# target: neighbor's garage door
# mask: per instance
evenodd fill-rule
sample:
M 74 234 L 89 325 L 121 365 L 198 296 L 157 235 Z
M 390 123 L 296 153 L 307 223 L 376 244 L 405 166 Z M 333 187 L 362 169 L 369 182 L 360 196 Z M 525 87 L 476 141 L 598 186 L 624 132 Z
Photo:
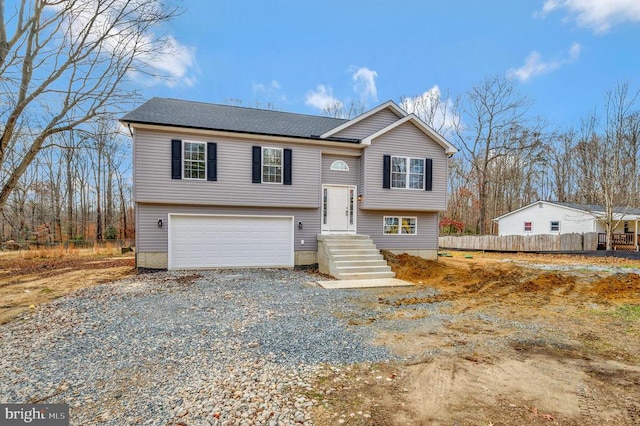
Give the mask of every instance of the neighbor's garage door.
M 253 216 L 218 216 L 169 214 L 169 269 L 213 268 L 218 267 L 262 267 L 293 266 L 293 217 Z

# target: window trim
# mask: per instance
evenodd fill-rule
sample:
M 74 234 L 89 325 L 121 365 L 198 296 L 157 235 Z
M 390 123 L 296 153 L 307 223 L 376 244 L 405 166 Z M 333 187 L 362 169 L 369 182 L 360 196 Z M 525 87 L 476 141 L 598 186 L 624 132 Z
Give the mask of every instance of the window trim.
M 426 158 L 403 156 L 396 156 L 392 155 L 390 162 L 390 188 L 393 189 L 422 190 L 421 191 L 425 190 L 426 178 Z M 393 168 L 394 159 L 404 159 L 405 163 L 405 186 L 403 187 L 398 186 L 394 186 L 394 181 L 393 177 L 394 173 Z M 411 175 L 418 175 L 418 174 L 410 172 L 411 168 L 411 160 L 417 160 L 422 162 L 422 183 L 421 187 L 417 188 L 413 188 L 410 186 L 411 178 L 410 180 Z
M 265 184 L 269 184 L 282 185 L 284 181 L 284 149 L 276 147 L 267 147 L 263 146 L 261 149 L 261 183 Z M 265 181 L 264 176 L 264 171 L 265 167 L 280 167 L 280 178 L 279 182 L 273 182 Z M 264 154 L 265 154 L 265 150 L 277 150 L 280 154 L 280 166 L 266 165 Z
M 182 157 L 181 161 L 182 165 L 181 169 L 182 175 L 182 179 L 188 180 L 201 181 L 207 181 L 207 142 L 196 141 L 192 140 L 182 140 L 181 153 Z M 188 144 L 195 144 L 203 146 L 204 159 L 202 160 L 204 165 L 203 176 L 202 178 L 196 177 L 186 177 L 186 170 L 185 165 L 187 161 L 194 163 L 197 162 L 197 163 L 202 162 L 199 160 L 187 160 L 185 153 L 185 145 Z
M 383 216 L 383 223 L 382 236 L 414 236 L 418 235 L 418 220 L 417 216 Z M 386 232 L 386 227 L 387 227 L 386 223 L 387 219 L 398 219 L 398 232 L 394 233 Z M 414 233 L 403 233 L 402 230 L 403 228 L 402 221 L 406 219 L 413 220 L 414 222 Z
M 550 232 L 560 232 L 560 221 L 557 221 L 553 220 L 555 221 L 550 221 Z M 556 226 L 557 229 L 554 229 L 554 224 L 558 224 Z
M 525 221 L 524 224 L 524 232 L 532 232 L 533 230 L 533 222 L 529 221 Z M 527 228 L 527 224 L 529 228 L 528 230 Z

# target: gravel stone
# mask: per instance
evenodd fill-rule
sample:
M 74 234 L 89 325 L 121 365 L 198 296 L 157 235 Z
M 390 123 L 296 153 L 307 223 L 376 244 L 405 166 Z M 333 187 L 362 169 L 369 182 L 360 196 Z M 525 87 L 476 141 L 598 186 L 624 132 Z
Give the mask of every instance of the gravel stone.
M 274 269 L 161 272 L 137 275 L 117 282 L 84 289 L 41 306 L 0 327 L 0 401 L 7 403 L 69 403 L 72 425 L 171 424 L 208 425 L 276 425 L 313 424 L 309 411 L 314 404 L 306 396 L 316 375 L 326 366 L 391 360 L 395 357 L 385 348 L 371 343 L 378 330 L 407 330 L 430 322 L 436 325 L 448 318 L 438 313 L 440 305 L 426 303 L 411 307 L 426 312 L 424 317 L 412 321 L 385 319 L 385 315 L 406 308 L 377 303 L 377 290 L 326 290 L 311 284 L 318 278 L 303 271 Z M 427 290 L 421 295 L 410 289 L 397 291 L 398 300 L 409 293 L 413 298 L 434 295 L 435 291 Z

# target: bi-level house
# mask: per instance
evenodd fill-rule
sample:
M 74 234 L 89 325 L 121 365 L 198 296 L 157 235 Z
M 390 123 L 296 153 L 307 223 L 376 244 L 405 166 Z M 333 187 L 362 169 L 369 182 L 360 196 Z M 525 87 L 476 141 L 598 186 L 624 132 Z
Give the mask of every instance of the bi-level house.
M 409 114 L 390 101 L 350 120 L 154 97 L 121 119 L 133 135 L 137 266 L 142 268 L 183 269 L 227 267 L 284 267 L 320 263 L 321 270 L 343 278 L 359 278 L 384 274 L 380 262 L 379 249 L 410 253 L 429 258 L 437 257 L 438 233 L 438 212 L 446 209 L 447 161 L 457 149 L 415 115 Z

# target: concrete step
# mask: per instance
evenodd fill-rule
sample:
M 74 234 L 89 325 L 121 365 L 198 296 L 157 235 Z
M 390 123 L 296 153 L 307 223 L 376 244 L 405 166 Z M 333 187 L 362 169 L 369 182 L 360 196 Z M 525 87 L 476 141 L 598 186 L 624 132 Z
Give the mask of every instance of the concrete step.
M 340 266 L 336 265 L 336 270 L 340 273 L 344 273 L 346 274 L 351 273 L 374 272 L 390 272 L 391 268 L 387 265 L 365 266 Z
M 336 278 L 343 280 L 347 280 L 366 279 L 391 278 L 395 277 L 395 273 L 388 271 L 390 272 L 363 272 L 341 273 L 337 274 Z
M 346 261 L 356 261 L 379 260 L 384 260 L 383 256 L 376 249 L 376 253 L 366 254 L 341 254 L 333 255 L 333 259 L 337 262 Z
M 345 249 L 341 248 L 339 249 L 331 249 L 330 252 L 333 257 L 345 255 L 357 256 L 376 255 L 380 254 L 378 249 L 372 248 L 365 248 L 361 249 L 355 248 L 347 248 Z
M 346 242 L 348 243 L 332 244 L 327 244 L 326 246 L 329 250 L 340 249 L 347 249 L 351 248 L 356 249 L 376 249 L 375 243 L 374 245 L 373 242 L 368 243 L 364 243 Z
M 357 258 L 349 260 L 338 260 L 334 257 L 334 264 L 338 267 L 365 266 L 370 267 L 383 266 L 387 266 L 387 262 L 383 259 L 367 259 Z
M 340 240 L 354 240 L 363 239 L 368 240 L 372 239 L 367 235 L 359 234 L 354 235 L 352 234 L 346 234 L 344 235 L 323 235 L 322 237 L 325 241 Z

